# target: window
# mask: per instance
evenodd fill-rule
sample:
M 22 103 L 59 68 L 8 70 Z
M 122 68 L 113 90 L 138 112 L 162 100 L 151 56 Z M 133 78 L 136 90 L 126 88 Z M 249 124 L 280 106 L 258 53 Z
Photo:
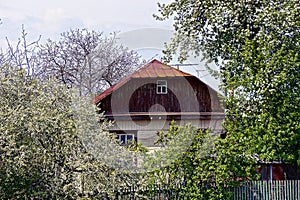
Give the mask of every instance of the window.
M 116 137 L 117 141 L 122 145 L 128 145 L 129 141 L 134 141 L 134 134 L 117 134 Z
M 157 83 L 157 94 L 167 94 L 167 81 L 163 80 L 158 80 Z

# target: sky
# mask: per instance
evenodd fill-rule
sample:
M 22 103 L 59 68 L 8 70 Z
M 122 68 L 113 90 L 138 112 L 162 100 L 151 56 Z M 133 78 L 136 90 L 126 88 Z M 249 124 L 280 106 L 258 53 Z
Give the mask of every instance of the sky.
M 22 29 L 23 24 L 31 39 L 37 38 L 41 35 L 42 39 L 53 38 L 58 38 L 60 33 L 76 28 L 88 28 L 88 29 L 107 33 L 115 31 L 122 32 L 143 28 L 159 28 L 172 29 L 171 21 L 161 22 L 154 19 L 152 15 L 158 12 L 157 0 L 87 0 L 83 1 L 77 0 L 53 0 L 49 1 L 33 0 L 28 0 L 24 1 L 20 0 L 0 0 L 0 17 L 2 21 L 2 25 L 0 25 L 0 34 L 1 46 L 7 36 L 10 40 L 14 40 L 19 37 Z M 171 0 L 158 0 L 162 3 L 167 3 Z
M 49 38 L 53 40 L 59 40 L 60 34 L 71 29 L 84 28 L 91 30 L 102 32 L 107 35 L 112 32 L 118 32 L 121 44 L 137 51 L 147 60 L 154 58 L 159 59 L 162 55 L 161 51 L 164 47 L 164 43 L 170 41 L 172 34 L 172 20 L 162 21 L 156 21 L 152 14 L 159 14 L 158 10 L 157 1 L 161 3 L 168 3 L 173 0 L 84 0 L 53 0 L 49 1 L 35 0 L 0 0 L 0 17 L 1 21 L 0 28 L 0 49 L 5 50 L 7 47 L 6 36 L 13 45 L 21 35 L 22 25 L 27 33 L 27 43 L 35 41 L 41 36 L 41 44 Z M 217 90 L 219 82 L 209 76 L 207 71 L 204 66 L 204 62 L 200 62 L 201 59 L 191 59 L 185 63 L 192 64 L 199 64 L 180 69 L 197 76 L 212 87 Z

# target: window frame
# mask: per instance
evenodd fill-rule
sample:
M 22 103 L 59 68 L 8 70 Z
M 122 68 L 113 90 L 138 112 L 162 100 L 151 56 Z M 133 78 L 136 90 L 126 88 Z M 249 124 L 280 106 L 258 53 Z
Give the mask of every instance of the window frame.
M 157 80 L 156 85 L 156 94 L 167 94 L 168 92 L 167 84 L 167 80 Z
M 128 136 L 130 136 L 133 138 L 129 140 L 134 141 L 135 141 L 135 134 L 131 133 L 133 134 L 129 133 L 119 133 L 118 135 L 117 133 L 115 137 L 117 141 L 118 141 L 120 145 L 124 146 L 128 145 Z M 122 142 L 121 137 L 124 136 L 125 136 L 125 139 L 124 143 Z

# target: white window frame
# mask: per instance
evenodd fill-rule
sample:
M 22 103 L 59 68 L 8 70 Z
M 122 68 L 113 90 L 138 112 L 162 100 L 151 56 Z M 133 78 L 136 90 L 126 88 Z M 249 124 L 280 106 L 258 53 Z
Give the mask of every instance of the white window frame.
M 165 80 L 157 80 L 157 84 L 156 91 L 157 94 L 167 94 L 167 81 Z
M 120 133 L 122 134 L 116 134 L 116 139 L 120 144 L 121 145 L 128 145 L 128 136 L 130 136 L 133 138 L 129 140 L 135 141 L 133 140 L 135 140 L 135 135 L 133 134 L 124 134 Z M 121 137 L 124 136 L 125 136 L 125 140 L 124 143 L 122 142 Z

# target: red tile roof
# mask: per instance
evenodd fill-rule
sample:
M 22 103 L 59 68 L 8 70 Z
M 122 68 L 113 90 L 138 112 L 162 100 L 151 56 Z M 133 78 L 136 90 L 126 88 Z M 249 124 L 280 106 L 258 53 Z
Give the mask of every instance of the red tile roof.
M 136 78 L 155 78 L 160 77 L 158 78 L 165 77 L 180 77 L 185 76 L 183 77 L 192 76 L 194 75 L 189 74 L 165 64 L 155 59 L 149 63 L 144 66 L 133 73 L 120 80 L 120 81 L 110 87 L 100 94 L 94 98 L 93 103 L 97 103 L 110 94 L 115 90 L 119 88 L 131 79 Z

